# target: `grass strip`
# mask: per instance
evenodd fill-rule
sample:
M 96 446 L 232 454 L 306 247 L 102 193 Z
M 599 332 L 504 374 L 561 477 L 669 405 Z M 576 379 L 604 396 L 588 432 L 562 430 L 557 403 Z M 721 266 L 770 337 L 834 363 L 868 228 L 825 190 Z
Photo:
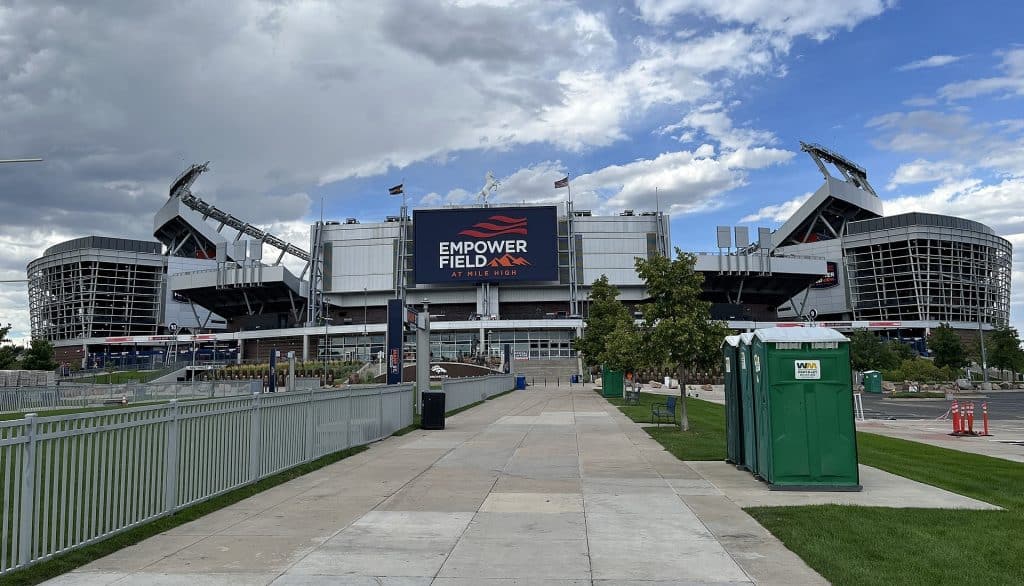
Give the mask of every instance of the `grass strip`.
M 651 423 L 652 404 L 664 404 L 668 396 L 641 392 L 639 405 L 625 405 L 623 398 L 605 398 L 611 403 L 619 407 L 622 412 L 635 422 L 648 425 L 643 429 L 680 460 L 699 461 L 711 461 L 726 459 L 726 424 L 724 406 L 704 400 L 687 397 L 686 402 L 690 429 L 683 433 L 676 425 L 666 424 L 657 427 Z M 681 409 L 677 403 L 676 417 L 680 417 Z
M 182 509 L 171 515 L 163 517 L 90 545 L 69 552 L 3 576 L 0 580 L 5 585 L 28 585 L 37 584 L 65 573 L 148 538 L 164 532 L 282 484 L 366 450 L 368 446 L 358 446 L 330 454 L 203 502 Z
M 755 507 L 746 511 L 826 578 L 836 585 L 885 584 L 959 584 L 965 581 L 980 584 L 1024 584 L 1024 541 L 1018 537 L 1024 533 L 1024 464 L 868 433 L 858 432 L 859 462 L 911 479 L 1003 507 L 1007 511 L 977 511 L 838 506 L 782 507 Z
M 894 391 L 885 396 L 888 398 L 911 399 L 923 399 L 927 398 L 932 399 L 945 399 L 945 393 L 927 391 L 929 392 L 916 392 Z

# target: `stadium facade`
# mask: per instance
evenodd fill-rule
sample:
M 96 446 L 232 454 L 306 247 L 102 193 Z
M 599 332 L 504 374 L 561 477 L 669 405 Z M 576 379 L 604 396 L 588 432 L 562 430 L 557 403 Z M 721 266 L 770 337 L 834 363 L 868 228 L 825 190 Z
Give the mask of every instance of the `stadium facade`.
M 239 359 L 263 359 L 271 348 L 294 352 L 303 359 L 352 357 L 373 361 L 384 352 L 387 300 L 398 297 L 410 305 L 430 304 L 433 359 L 481 359 L 497 357 L 508 343 L 519 360 L 577 362 L 571 343 L 583 327 L 590 283 L 605 274 L 621 291 L 620 299 L 640 317 L 647 297 L 634 260 L 671 253 L 669 218 L 663 211 L 624 210 L 614 215 L 599 215 L 567 205 L 495 206 L 486 204 L 487 185 L 480 205 L 402 211 L 382 222 L 332 221 L 311 225 L 309 251 L 265 232 L 196 196 L 190 189 L 208 165 L 192 165 L 172 183 L 167 203 L 154 215 L 154 242 L 94 237 L 81 238 L 54 246 L 28 265 L 32 335 L 54 341 L 60 360 L 96 364 L 115 356 L 131 361 L 146 353 L 170 356 L 184 343 Z M 945 321 L 963 329 L 1004 325 L 1008 318 L 1011 245 L 990 229 L 973 221 L 921 213 L 887 217 L 862 168 L 823 147 L 803 144 L 826 181 L 779 230 L 758 229 L 753 240 L 748 227 L 718 227 L 716 252 L 697 253 L 697 267 L 705 276 L 704 297 L 713 303 L 713 315 L 742 330 L 780 321 L 803 323 L 813 319 L 841 329 L 864 327 L 917 335 Z

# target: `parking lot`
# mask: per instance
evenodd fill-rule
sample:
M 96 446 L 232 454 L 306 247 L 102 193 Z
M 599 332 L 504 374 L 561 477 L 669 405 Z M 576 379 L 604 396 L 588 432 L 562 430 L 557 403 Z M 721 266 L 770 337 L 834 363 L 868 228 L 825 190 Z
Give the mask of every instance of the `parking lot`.
M 934 419 L 943 415 L 949 409 L 950 401 L 938 399 L 884 399 L 879 395 L 864 392 L 862 396 L 866 419 Z M 975 416 L 976 421 L 981 421 L 981 405 L 984 401 L 988 406 L 990 420 L 1017 420 L 1024 421 L 1024 391 L 984 392 L 985 397 L 967 397 L 960 400 L 974 401 L 976 409 Z

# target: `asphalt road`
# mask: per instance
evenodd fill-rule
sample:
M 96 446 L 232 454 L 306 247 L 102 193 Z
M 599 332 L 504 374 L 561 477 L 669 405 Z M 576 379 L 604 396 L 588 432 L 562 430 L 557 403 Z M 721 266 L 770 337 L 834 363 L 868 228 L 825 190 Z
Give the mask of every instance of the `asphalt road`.
M 915 399 L 882 399 L 880 395 L 866 393 L 862 395 L 866 419 L 934 419 L 944 414 L 949 408 L 951 402 L 943 400 Z M 987 401 L 990 420 L 1024 420 L 1024 392 L 998 392 L 988 393 L 986 398 L 966 398 L 975 403 L 975 421 L 981 421 L 981 404 Z

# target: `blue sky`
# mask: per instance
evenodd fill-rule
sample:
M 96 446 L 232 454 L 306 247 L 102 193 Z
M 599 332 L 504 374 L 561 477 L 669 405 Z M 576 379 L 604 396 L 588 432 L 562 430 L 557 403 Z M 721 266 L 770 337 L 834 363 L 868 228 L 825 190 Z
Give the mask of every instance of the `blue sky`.
M 413 206 L 471 202 L 490 170 L 501 180 L 497 201 L 561 201 L 551 182 L 570 172 L 577 205 L 600 212 L 654 208 L 654 188 L 672 212 L 673 243 L 687 250 L 709 249 L 715 224 L 778 225 L 799 199 L 822 183 L 817 168 L 799 149 L 798 140 L 824 143 L 865 167 L 889 214 L 917 210 L 958 215 L 984 222 L 1016 244 L 1024 242 L 1024 47 L 1017 45 L 1023 6 L 1014 2 L 935 2 L 771 0 L 639 0 L 623 3 L 513 0 L 391 1 L 378 3 L 232 0 L 198 10 L 187 3 L 156 7 L 114 2 L 96 6 L 15 1 L 0 9 L 0 73 L 6 96 L 0 115 L 0 148 L 6 156 L 43 155 L 45 165 L 2 169 L 0 278 L 22 278 L 25 263 L 54 242 L 91 233 L 151 237 L 151 220 L 173 176 L 191 161 L 213 161 L 195 191 L 221 207 L 303 243 L 323 197 L 330 218 L 380 219 L 397 211 L 398 198 L 387 198 L 386 187 L 404 181 Z M 22 289 L 0 286 L 0 320 L 27 332 L 27 303 Z M 1024 297 L 1018 293 L 1024 262 L 1015 263 L 1014 324 L 1024 323 Z

